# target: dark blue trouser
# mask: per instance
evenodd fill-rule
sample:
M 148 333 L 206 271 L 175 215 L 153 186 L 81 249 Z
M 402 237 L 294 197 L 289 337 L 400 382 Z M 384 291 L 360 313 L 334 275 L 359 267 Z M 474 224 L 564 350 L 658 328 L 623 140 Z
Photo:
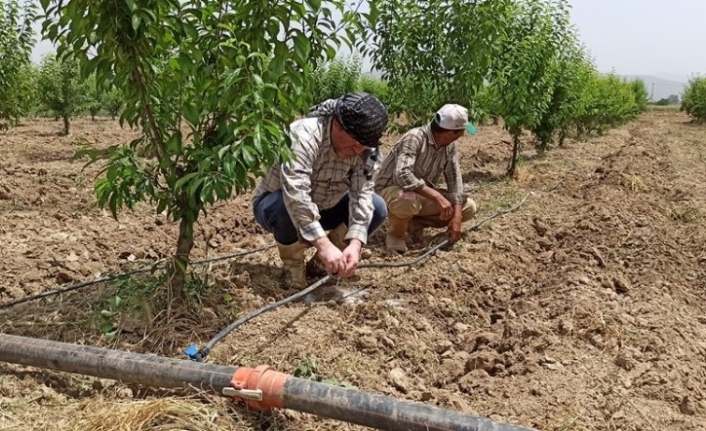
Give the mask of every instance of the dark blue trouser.
M 273 234 L 276 241 L 284 245 L 289 245 L 298 241 L 297 231 L 285 206 L 282 190 L 278 190 L 265 195 L 255 202 L 254 209 L 254 214 L 256 222 L 269 232 Z M 349 196 L 345 195 L 334 207 L 320 211 L 320 224 L 324 230 L 333 230 L 342 223 L 349 224 Z M 373 199 L 374 212 L 368 230 L 368 234 L 372 234 L 383 223 L 387 216 L 387 208 L 383 199 L 375 193 Z

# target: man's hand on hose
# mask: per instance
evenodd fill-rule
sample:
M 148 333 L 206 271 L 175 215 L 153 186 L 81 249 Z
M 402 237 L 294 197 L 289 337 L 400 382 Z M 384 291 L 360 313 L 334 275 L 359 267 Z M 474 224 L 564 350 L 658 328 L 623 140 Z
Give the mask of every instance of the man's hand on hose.
M 449 222 L 447 231 L 449 235 L 449 240 L 452 244 L 456 242 L 460 239 L 461 235 L 462 217 L 462 209 L 461 205 L 455 205 L 454 209 L 453 216 Z
M 349 277 L 355 274 L 359 263 L 361 252 L 362 244 L 359 240 L 353 239 L 348 246 L 344 249 L 343 253 L 343 257 L 345 264 L 345 270 L 337 275 L 344 277 Z
M 346 271 L 346 263 L 343 252 L 336 247 L 327 237 L 323 237 L 313 242 L 317 250 L 319 258 L 323 264 L 326 270 L 329 274 L 338 275 Z

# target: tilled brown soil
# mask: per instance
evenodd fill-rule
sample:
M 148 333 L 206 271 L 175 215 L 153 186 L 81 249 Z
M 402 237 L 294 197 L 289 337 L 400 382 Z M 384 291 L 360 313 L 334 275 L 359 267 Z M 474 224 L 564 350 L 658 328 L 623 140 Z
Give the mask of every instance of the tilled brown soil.
M 261 316 L 234 331 L 208 358 L 215 363 L 252 366 L 266 363 L 286 373 L 303 372 L 373 392 L 418 401 L 545 430 L 706 430 L 706 306 L 700 301 L 706 290 L 706 234 L 703 229 L 706 210 L 706 130 L 676 112 L 651 112 L 630 124 L 584 142 L 572 142 L 543 156 L 526 151 L 517 180 L 507 182 L 502 175 L 510 149 L 503 141 L 509 138 L 499 127 L 480 127 L 478 137 L 462 139 L 464 177 L 479 206 L 478 221 L 527 198 L 518 210 L 488 222 L 457 245 L 409 268 L 359 270 L 360 280 L 336 282 L 347 292 L 366 290 L 347 302 L 296 303 Z M 82 161 L 70 161 L 74 152 L 86 143 L 103 147 L 136 136 L 113 121 L 76 120 L 72 137 L 57 137 L 58 123 L 38 119 L 0 136 L 0 242 L 0 303 L 114 271 L 148 264 L 173 252 L 176 227 L 146 206 L 121 213 L 118 221 L 94 205 L 92 182 L 98 166 L 81 171 Z M 0 311 L 0 328 L 3 332 L 180 357 L 189 343 L 202 344 L 238 315 L 284 297 L 277 254 L 271 249 L 250 256 L 194 269 L 209 288 L 201 292 L 202 305 L 190 313 L 152 308 L 148 300 L 137 312 L 118 313 L 116 338 L 108 341 L 101 332 L 98 314 L 115 288 L 113 283 Z M 295 430 L 357 428 L 342 423 L 291 412 L 263 419 L 225 408 L 223 401 L 204 397 L 10 365 L 0 365 L 0 430 L 125 429 Z M 273 240 L 254 223 L 247 195 L 216 205 L 200 223 L 194 258 L 216 256 L 266 245 Z M 423 243 L 403 259 L 383 251 L 384 227 L 371 238 L 369 262 L 404 261 L 423 250 Z M 386 138 L 387 150 L 396 137 Z

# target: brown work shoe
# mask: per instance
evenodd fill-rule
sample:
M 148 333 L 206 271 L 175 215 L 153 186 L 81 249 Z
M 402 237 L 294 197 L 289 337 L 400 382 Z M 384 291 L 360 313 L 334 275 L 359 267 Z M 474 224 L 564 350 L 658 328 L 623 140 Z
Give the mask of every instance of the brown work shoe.
M 406 238 L 410 219 L 398 217 L 391 213 L 388 213 L 388 229 L 386 239 L 386 249 L 397 252 L 401 254 L 407 251 Z
M 306 273 L 304 259 L 304 253 L 309 245 L 301 242 L 297 242 L 290 245 L 284 245 L 277 242 L 277 246 L 279 253 L 281 261 L 282 260 L 285 273 L 284 284 L 288 287 L 298 289 L 306 287 L 307 283 Z
M 405 238 L 398 237 L 391 235 L 389 232 L 386 237 L 386 248 L 389 250 L 394 251 L 401 254 L 405 253 L 407 250 L 407 246 Z
M 349 245 L 345 242 L 345 237 L 348 231 L 347 226 L 343 223 L 337 227 L 329 232 L 327 236 L 332 243 L 338 248 L 342 251 Z

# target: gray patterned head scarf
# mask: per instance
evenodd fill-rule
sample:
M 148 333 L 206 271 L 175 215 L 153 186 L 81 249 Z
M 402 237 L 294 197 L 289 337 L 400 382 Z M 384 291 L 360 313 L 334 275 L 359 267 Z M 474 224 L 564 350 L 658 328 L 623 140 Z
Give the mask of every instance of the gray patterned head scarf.
M 329 99 L 311 108 L 306 117 L 334 116 L 348 134 L 368 149 L 361 155 L 364 161 L 364 171 L 368 179 L 372 179 L 372 172 L 381 162 L 382 157 L 379 149 L 380 139 L 387 125 L 388 117 L 386 108 L 378 99 L 368 93 L 349 93 L 338 99 Z

